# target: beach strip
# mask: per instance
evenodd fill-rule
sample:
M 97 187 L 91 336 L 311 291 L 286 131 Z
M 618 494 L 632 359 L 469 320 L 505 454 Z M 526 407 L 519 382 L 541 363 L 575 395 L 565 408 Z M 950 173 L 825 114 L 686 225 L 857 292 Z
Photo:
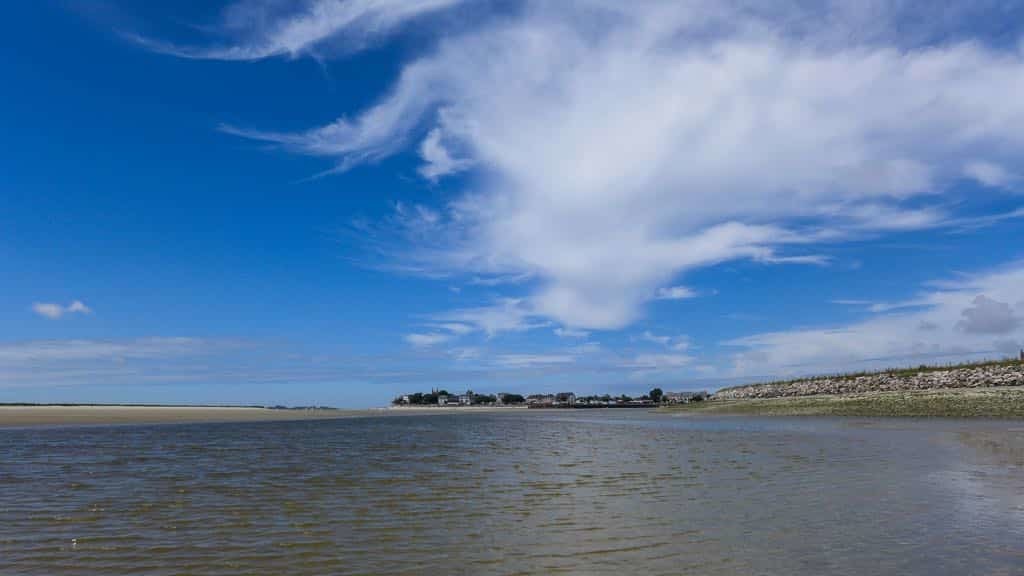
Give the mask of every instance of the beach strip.
M 371 415 L 377 411 L 320 409 L 275 409 L 252 407 L 190 406 L 76 405 L 72 406 L 50 405 L 0 405 L 0 427 L 137 424 L 176 423 L 281 421 L 332 419 Z

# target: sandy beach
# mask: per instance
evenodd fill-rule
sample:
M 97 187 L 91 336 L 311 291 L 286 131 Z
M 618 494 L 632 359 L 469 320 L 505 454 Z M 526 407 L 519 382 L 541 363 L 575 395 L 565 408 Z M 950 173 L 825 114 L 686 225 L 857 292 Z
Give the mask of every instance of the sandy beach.
M 242 407 L 170 406 L 128 406 L 94 405 L 72 406 L 42 405 L 38 406 L 0 406 L 0 427 L 127 424 L 209 422 L 230 422 L 308 420 L 343 418 L 372 414 L 376 411 L 319 409 L 301 410 L 288 410 Z

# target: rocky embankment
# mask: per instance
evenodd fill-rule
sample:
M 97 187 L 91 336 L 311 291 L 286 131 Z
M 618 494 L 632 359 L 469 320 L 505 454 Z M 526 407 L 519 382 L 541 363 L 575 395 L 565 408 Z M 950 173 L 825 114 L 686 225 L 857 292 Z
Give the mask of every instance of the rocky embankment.
M 978 388 L 1012 386 L 1024 386 L 1024 362 L 995 364 L 914 371 L 885 372 L 856 376 L 826 377 L 780 382 L 757 384 L 722 389 L 714 394 L 714 398 L 724 400 L 737 399 L 792 397 L 804 396 L 854 394 L 890 391 L 908 391 L 959 388 Z

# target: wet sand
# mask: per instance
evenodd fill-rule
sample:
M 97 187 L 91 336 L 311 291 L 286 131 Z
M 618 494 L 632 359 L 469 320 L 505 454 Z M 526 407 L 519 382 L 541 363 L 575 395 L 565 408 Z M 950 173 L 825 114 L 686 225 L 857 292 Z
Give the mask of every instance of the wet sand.
M 0 427 L 129 424 L 207 422 L 235 422 L 332 419 L 374 414 L 378 411 L 360 410 L 335 410 L 327 409 L 289 410 L 243 407 L 161 406 L 112 406 L 106 405 L 60 406 L 0 406 Z

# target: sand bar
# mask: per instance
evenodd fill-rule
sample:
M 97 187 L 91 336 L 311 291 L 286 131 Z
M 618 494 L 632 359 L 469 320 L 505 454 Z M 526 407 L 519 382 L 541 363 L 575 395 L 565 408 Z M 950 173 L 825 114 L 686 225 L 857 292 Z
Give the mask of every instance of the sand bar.
M 373 415 L 379 411 L 365 410 L 336 410 L 326 409 L 288 410 L 244 407 L 168 406 L 127 406 L 93 405 L 71 406 L 42 405 L 38 406 L 0 406 L 0 427 L 130 424 L 208 422 L 240 422 L 331 419 Z

